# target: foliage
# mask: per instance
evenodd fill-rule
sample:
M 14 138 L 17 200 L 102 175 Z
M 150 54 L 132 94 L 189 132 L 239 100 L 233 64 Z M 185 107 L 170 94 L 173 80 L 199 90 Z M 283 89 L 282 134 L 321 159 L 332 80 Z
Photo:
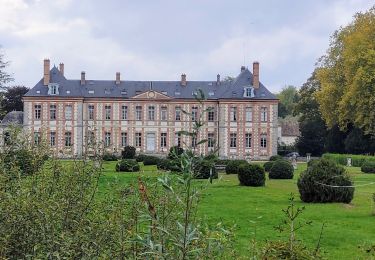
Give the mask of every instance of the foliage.
M 264 168 L 257 164 L 242 164 L 239 166 L 238 173 L 238 178 L 240 182 L 241 185 L 248 186 L 264 186 L 265 184 L 265 173 Z
M 322 159 L 314 163 L 303 172 L 298 180 L 297 184 L 300 194 L 301 200 L 305 202 L 316 202 L 320 203 L 331 202 L 337 202 L 350 203 L 353 198 L 354 192 L 354 188 L 351 180 L 345 169 L 341 166 L 330 160 Z
M 233 160 L 227 159 L 219 159 L 216 161 L 216 165 L 226 165 Z
M 160 159 L 161 158 L 159 158 L 155 156 L 144 156 L 143 160 L 143 164 L 146 165 L 157 165 Z
M 308 119 L 305 121 L 300 122 L 300 135 L 297 139 L 296 144 L 297 149 L 301 155 L 306 155 L 306 153 L 311 153 L 312 156 L 320 156 L 324 151 L 324 146 L 326 134 L 326 128 L 322 119 L 315 118 L 313 119 Z
M 285 117 L 289 115 L 293 115 L 294 110 L 299 98 L 298 92 L 296 87 L 292 86 L 285 86 L 282 90 L 277 96 L 279 99 L 279 109 L 278 113 L 279 117 L 285 118 Z
M 174 159 L 179 158 L 179 157 L 184 151 L 185 150 L 181 147 L 177 146 L 172 146 L 174 147 L 171 147 L 168 154 L 168 158 L 170 159 Z
M 356 167 L 360 167 L 365 163 L 363 162 L 370 161 L 375 162 L 375 157 L 373 156 L 362 155 L 344 154 L 337 154 L 325 153 L 322 157 L 322 158 L 331 160 L 341 165 L 347 166 L 347 158 L 351 158 L 351 162 L 352 166 Z
M 375 42 L 373 38 L 375 31 L 375 7 L 373 7 L 365 13 L 357 13 L 354 17 L 353 22 L 346 27 L 342 27 L 333 34 L 329 48 L 326 54 L 321 58 L 319 66 L 317 70 L 317 77 L 321 84 L 321 88 L 317 93 L 317 97 L 323 117 L 327 125 L 331 127 L 338 123 L 341 129 L 346 129 L 349 123 L 359 128 L 363 129 L 366 134 L 375 135 L 375 110 L 374 112 L 375 102 L 373 95 L 375 88 L 375 51 Z
M 273 165 L 274 161 L 269 161 L 263 164 L 263 166 L 265 171 L 268 172 L 269 172 Z
M 216 170 L 214 161 L 210 160 L 203 160 L 196 164 L 196 166 L 194 176 L 197 179 L 216 179 L 218 178 L 218 174 Z
M 14 80 L 10 74 L 5 71 L 6 67 L 10 66 L 9 65 L 9 62 L 4 60 L 4 54 L 3 54 L 0 49 L 0 90 L 2 90 L 6 88 L 6 84 Z M 1 45 L 0 47 L 1 49 Z
M 347 153 L 356 154 L 375 153 L 375 139 L 368 135 L 365 135 L 363 131 L 362 130 L 358 128 L 353 128 L 349 133 L 346 138 L 344 142 L 345 148 L 345 152 Z
M 136 154 L 136 150 L 135 147 L 131 146 L 125 146 L 122 152 L 122 159 L 134 159 Z
M 226 165 L 225 170 L 226 174 L 238 174 L 238 170 L 240 165 L 242 164 L 246 164 L 247 166 L 248 162 L 245 160 L 230 160 Z
M 157 169 L 160 170 L 172 170 L 171 160 L 170 160 L 166 158 L 160 158 L 157 164 Z
M 277 151 L 278 155 L 282 156 L 286 156 L 288 154 L 292 152 L 296 152 L 297 150 L 296 145 L 295 143 L 290 145 L 287 145 L 283 143 L 280 144 L 278 141 L 277 147 Z
M 270 157 L 269 160 L 270 161 L 274 161 L 279 160 L 284 158 L 280 155 L 274 155 Z
M 142 154 L 138 154 L 140 155 L 137 155 L 135 159 L 136 159 L 137 162 L 143 162 L 144 160 L 144 158 L 148 155 Z
M 4 93 L 3 92 L 3 97 L 1 101 L 1 109 L 3 110 L 4 114 L 6 114 L 12 111 L 23 111 L 23 104 L 22 100 L 23 96 L 27 93 L 29 89 L 27 87 L 23 86 L 11 86 L 13 87 L 8 87 Z
M 104 153 L 103 158 L 102 157 L 103 161 L 116 161 L 118 160 L 118 156 L 116 154 L 112 153 Z
M 345 140 L 347 137 L 347 133 L 340 130 L 341 129 L 337 126 L 339 125 L 335 125 L 330 129 L 328 129 L 326 133 L 327 133 L 325 143 L 325 151 L 331 153 L 345 153 Z
M 365 173 L 375 173 L 375 161 L 365 161 L 362 165 L 361 167 L 361 171 Z
M 138 162 L 137 162 L 133 159 L 123 159 L 117 163 L 116 166 L 116 171 L 119 172 L 137 172 L 140 170 L 140 166 L 139 166 Z
M 275 160 L 270 170 L 269 171 L 269 178 L 272 179 L 293 179 L 293 175 L 294 171 L 292 164 L 288 161 L 284 160 L 277 160 L 276 162 Z

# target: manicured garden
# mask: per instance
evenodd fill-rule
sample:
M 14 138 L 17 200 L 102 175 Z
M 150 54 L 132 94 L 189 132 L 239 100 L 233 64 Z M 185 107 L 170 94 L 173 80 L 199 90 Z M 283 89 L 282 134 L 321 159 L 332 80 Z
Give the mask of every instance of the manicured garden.
M 364 245 L 375 244 L 375 218 L 372 214 L 374 210 L 372 195 L 375 190 L 375 185 L 359 186 L 355 188 L 354 198 L 350 204 L 338 203 L 304 203 L 300 201 L 297 186 L 297 180 L 301 172 L 307 168 L 306 164 L 302 162 L 294 173 L 294 178 L 285 180 L 275 179 L 266 179 L 265 187 L 252 187 L 240 186 L 236 174 L 230 174 L 220 173 L 218 178 L 211 184 L 206 180 L 196 180 L 195 183 L 207 186 L 203 191 L 201 203 L 199 205 L 199 215 L 210 223 L 214 224 L 221 222 L 228 226 L 235 226 L 234 231 L 236 238 L 236 247 L 242 256 L 248 256 L 252 238 L 260 244 L 267 239 L 287 239 L 287 234 L 281 234 L 273 228 L 280 224 L 284 218 L 282 210 L 288 206 L 288 199 L 291 193 L 295 193 L 297 206 L 305 206 L 305 210 L 299 218 L 300 222 L 312 221 L 311 225 L 305 227 L 297 231 L 297 237 L 313 248 L 316 244 L 323 224 L 324 228 L 320 246 L 328 259 L 361 259 L 367 257 L 363 253 L 364 249 L 358 247 Z M 112 192 L 112 186 L 116 183 L 120 185 L 135 181 L 139 175 L 155 178 L 164 174 L 154 165 L 143 166 L 142 162 L 140 173 L 122 173 L 115 172 L 116 162 L 104 162 L 104 172 L 100 180 L 99 193 L 103 195 L 108 192 Z M 375 174 L 363 174 L 358 166 L 348 168 L 355 185 L 360 185 L 375 182 Z

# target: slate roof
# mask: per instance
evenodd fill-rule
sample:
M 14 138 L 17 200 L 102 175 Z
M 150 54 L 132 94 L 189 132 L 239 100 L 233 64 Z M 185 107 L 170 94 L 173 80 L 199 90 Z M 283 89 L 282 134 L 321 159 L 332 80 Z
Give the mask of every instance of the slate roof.
M 232 81 L 221 81 L 218 86 L 215 81 L 187 81 L 187 86 L 181 86 L 180 81 L 123 81 L 118 85 L 115 84 L 115 80 L 92 80 L 86 79 L 86 84 L 82 86 L 79 80 L 69 80 L 64 77 L 58 69 L 54 66 L 50 72 L 50 83 L 59 83 L 59 97 L 75 97 L 88 98 L 92 97 L 99 98 L 130 98 L 147 91 L 151 89 L 158 92 L 165 94 L 172 98 L 179 99 L 194 99 L 193 93 L 198 89 L 202 89 L 205 94 L 207 99 L 277 99 L 261 82 L 259 89 L 255 89 L 253 98 L 243 97 L 244 87 L 251 85 L 253 75 L 247 68 L 243 71 Z M 43 78 L 24 96 L 29 97 L 44 97 L 48 96 L 48 88 L 43 85 Z
M 12 111 L 5 115 L 5 116 L 1 122 L 0 126 L 1 125 L 3 126 L 16 125 L 23 125 L 23 112 L 21 111 Z

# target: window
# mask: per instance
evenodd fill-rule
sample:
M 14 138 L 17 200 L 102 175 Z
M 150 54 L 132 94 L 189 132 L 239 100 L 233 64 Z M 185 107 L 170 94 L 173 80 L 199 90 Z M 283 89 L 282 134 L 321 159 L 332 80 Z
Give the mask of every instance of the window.
M 105 132 L 105 147 L 109 147 L 111 144 L 111 133 L 109 132 Z
M 236 148 L 237 146 L 237 134 L 235 133 L 231 133 L 230 136 L 230 148 Z
M 88 131 L 87 141 L 89 145 L 93 145 L 95 142 L 95 135 L 94 131 Z
M 56 84 L 49 84 L 48 87 L 48 94 L 51 95 L 55 95 L 59 94 L 58 91 L 58 85 Z
M 56 120 L 56 105 L 50 105 L 50 120 Z
M 127 146 L 127 133 L 126 132 L 122 132 L 121 135 L 121 146 L 123 147 Z
M 162 148 L 165 148 L 167 145 L 167 133 L 161 133 L 161 141 L 160 143 Z
M 215 115 L 214 108 L 212 107 L 210 107 L 208 111 L 208 121 L 212 121 L 210 122 L 214 121 Z
M 176 107 L 175 110 L 175 119 L 176 121 L 180 121 L 181 119 L 181 108 L 180 107 Z
M 41 118 L 41 105 L 35 105 L 34 108 L 34 115 L 35 119 L 40 120 Z
M 105 108 L 105 118 L 106 120 L 110 120 L 111 118 L 111 106 L 110 105 L 106 105 Z
M 163 106 L 162 108 L 161 106 L 161 121 L 167 121 L 167 107 Z
M 198 113 L 198 107 L 192 107 L 192 112 L 191 116 L 192 114 L 191 119 L 192 121 L 196 121 L 198 118 L 197 119 Z
M 214 134 L 212 133 L 208 133 L 207 144 L 208 144 L 208 148 L 213 148 L 214 146 Z
M 175 133 L 175 145 L 179 147 L 181 147 L 181 134 L 179 133 Z
M 267 122 L 267 109 L 266 107 L 262 107 L 261 110 L 261 122 Z
M 245 118 L 246 122 L 251 122 L 252 120 L 252 107 L 246 107 L 245 113 L 245 117 L 247 118 Z
M 142 143 L 142 134 L 140 133 L 135 133 L 135 146 L 137 147 L 141 147 Z
M 245 147 L 247 148 L 251 148 L 251 142 L 252 134 L 250 133 L 246 133 L 245 136 Z
M 192 136 L 192 140 L 191 138 L 192 142 L 191 145 L 194 149 L 197 145 L 197 137 L 196 136 Z
M 65 132 L 65 146 L 68 147 L 72 146 L 72 139 L 71 132 Z
M 93 120 L 94 118 L 94 105 L 88 105 L 88 112 L 89 120 Z
M 39 145 L 40 143 L 40 133 L 38 132 L 34 132 L 34 143 L 35 145 Z
M 71 120 L 72 118 L 72 105 L 66 105 L 65 108 L 65 119 L 67 120 Z
M 122 117 L 121 115 L 122 120 L 127 120 L 128 118 L 128 107 L 124 105 L 123 105 L 121 109 L 121 113 Z
M 230 120 L 235 122 L 236 120 L 237 122 L 237 107 L 231 107 L 230 112 Z
M 149 106 L 148 109 L 148 120 L 153 121 L 155 120 L 155 107 L 153 106 Z
M 262 148 L 266 148 L 267 146 L 267 135 L 265 134 L 261 134 L 260 145 Z
M 56 132 L 50 132 L 50 146 L 55 146 L 56 144 Z
M 142 107 L 140 106 L 136 106 L 136 120 L 142 120 Z
M 244 97 L 254 97 L 254 89 L 250 87 L 248 87 L 244 89 Z

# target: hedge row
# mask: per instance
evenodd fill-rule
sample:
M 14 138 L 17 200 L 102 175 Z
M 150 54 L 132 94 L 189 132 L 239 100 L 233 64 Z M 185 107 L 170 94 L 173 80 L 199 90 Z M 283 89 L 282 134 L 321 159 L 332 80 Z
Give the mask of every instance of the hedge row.
M 375 162 L 375 156 L 360 155 L 344 154 L 339 154 L 325 153 L 327 154 L 323 154 L 322 158 L 327 159 L 334 161 L 339 164 L 346 166 L 347 164 L 347 158 L 351 158 L 352 160 L 352 166 L 359 167 L 360 167 L 367 161 Z

